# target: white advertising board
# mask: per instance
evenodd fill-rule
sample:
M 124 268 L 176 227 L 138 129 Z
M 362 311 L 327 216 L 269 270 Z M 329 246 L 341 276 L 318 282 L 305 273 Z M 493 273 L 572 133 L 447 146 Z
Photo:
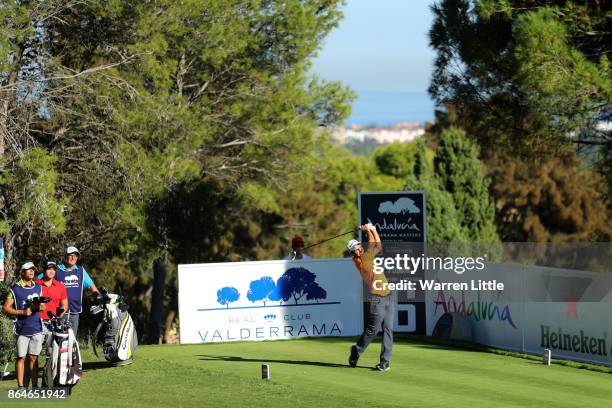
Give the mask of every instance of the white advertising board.
M 361 334 L 363 327 L 362 286 L 361 279 L 350 259 L 323 259 L 302 261 L 266 261 L 178 265 L 179 289 L 180 342 L 184 344 L 209 342 L 288 339 L 317 336 L 353 336 Z
M 515 266 L 503 264 L 490 264 L 486 264 L 487 277 L 495 277 L 498 281 L 503 282 L 505 287 L 504 291 L 445 290 L 430 290 L 426 292 L 427 335 L 431 335 L 434 327 L 440 317 L 447 312 L 458 312 L 467 317 L 470 322 L 475 341 L 482 344 L 518 351 L 522 350 L 523 335 L 522 330 L 523 324 L 522 281 Z M 427 279 L 431 279 L 441 282 L 470 282 L 476 277 L 470 274 L 458 275 L 452 271 L 432 271 L 427 273 Z
M 426 295 L 427 335 L 431 335 L 437 321 L 446 312 L 459 312 L 469 319 L 474 339 L 478 343 L 509 350 L 540 354 L 546 349 L 550 349 L 553 357 L 608 365 L 612 365 L 612 341 L 609 336 L 612 332 L 612 275 L 608 273 L 597 273 L 511 264 L 492 264 L 487 264 L 487 277 L 496 279 L 505 285 L 505 291 L 458 291 L 450 290 L 428 291 Z M 431 272 L 428 278 L 446 282 L 460 282 L 463 277 L 451 276 L 452 272 Z
M 553 357 L 608 365 L 612 366 L 612 292 L 612 274 L 539 267 L 525 267 L 525 286 L 530 289 L 525 292 L 526 300 L 524 307 L 525 318 L 524 325 L 524 351 L 532 353 L 541 353 L 543 349 L 550 349 Z M 535 297 L 533 292 L 545 293 L 544 298 L 548 301 L 542 301 L 542 296 Z

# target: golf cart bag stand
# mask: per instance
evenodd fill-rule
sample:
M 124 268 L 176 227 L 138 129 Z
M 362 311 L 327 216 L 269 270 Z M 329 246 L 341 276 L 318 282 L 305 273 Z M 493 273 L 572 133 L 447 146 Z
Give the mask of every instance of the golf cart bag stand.
M 12 349 L 6 361 L 2 364 L 2 368 L 0 372 L 0 381 L 3 381 L 5 377 L 9 376 L 10 374 L 11 373 L 6 371 L 11 360 L 13 356 L 14 352 Z
M 131 364 L 138 344 L 137 335 L 133 320 L 127 311 L 125 304 L 121 301 L 121 297 L 115 294 L 109 294 L 105 288 L 101 288 L 100 295 L 98 298 L 99 305 L 91 307 L 91 312 L 95 315 L 101 315 L 102 318 L 94 333 L 93 340 L 93 350 L 95 355 L 98 356 L 97 344 L 101 343 L 105 359 L 110 363 L 117 366 Z

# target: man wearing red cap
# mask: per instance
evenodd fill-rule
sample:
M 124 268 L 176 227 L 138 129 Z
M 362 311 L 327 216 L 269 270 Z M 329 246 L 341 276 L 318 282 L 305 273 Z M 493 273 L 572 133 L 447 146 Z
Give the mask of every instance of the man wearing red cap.
M 312 258 L 304 252 L 304 242 L 303 238 L 299 235 L 295 235 L 292 240 L 292 246 L 293 252 L 289 254 L 282 259 L 287 260 L 308 260 Z

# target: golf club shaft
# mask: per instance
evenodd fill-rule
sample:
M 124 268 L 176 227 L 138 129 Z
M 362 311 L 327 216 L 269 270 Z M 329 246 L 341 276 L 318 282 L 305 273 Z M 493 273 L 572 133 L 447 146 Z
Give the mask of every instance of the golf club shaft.
M 355 232 L 359 228 L 353 228 L 353 229 L 335 236 L 331 237 L 316 243 L 308 246 L 303 249 L 304 251 L 313 247 L 329 241 L 345 235 L 347 235 Z

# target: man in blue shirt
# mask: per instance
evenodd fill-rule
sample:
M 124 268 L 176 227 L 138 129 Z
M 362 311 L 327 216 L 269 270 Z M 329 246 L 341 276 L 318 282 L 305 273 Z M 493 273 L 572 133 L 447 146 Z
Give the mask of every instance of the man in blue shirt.
M 55 279 L 61 282 L 65 285 L 68 297 L 69 307 L 69 318 L 73 332 L 77 336 L 79 321 L 79 315 L 82 311 L 83 289 L 89 289 L 98 296 L 99 292 L 93 281 L 83 266 L 76 263 L 81 255 L 77 247 L 70 246 L 66 248 L 64 261 L 58 266 Z

